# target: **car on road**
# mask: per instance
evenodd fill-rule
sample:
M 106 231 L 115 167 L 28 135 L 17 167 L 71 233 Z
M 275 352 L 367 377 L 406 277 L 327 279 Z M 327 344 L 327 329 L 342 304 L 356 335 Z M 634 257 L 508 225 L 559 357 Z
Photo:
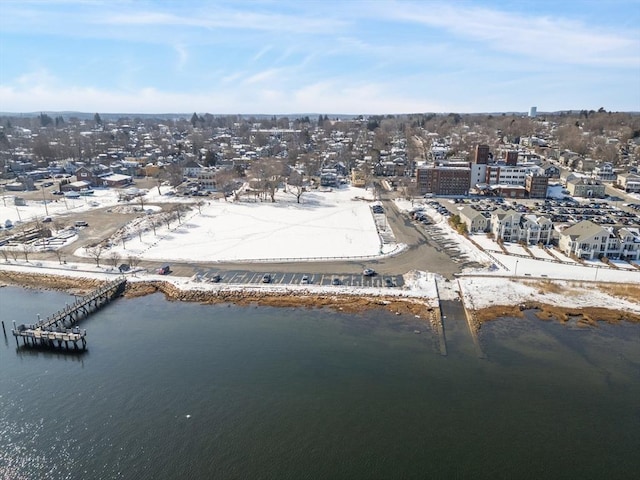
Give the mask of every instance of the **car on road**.
M 367 268 L 363 270 L 363 275 L 366 276 L 374 276 L 376 273 L 373 269 Z
M 270 274 L 264 274 L 262 278 L 262 283 L 270 283 L 272 279 Z

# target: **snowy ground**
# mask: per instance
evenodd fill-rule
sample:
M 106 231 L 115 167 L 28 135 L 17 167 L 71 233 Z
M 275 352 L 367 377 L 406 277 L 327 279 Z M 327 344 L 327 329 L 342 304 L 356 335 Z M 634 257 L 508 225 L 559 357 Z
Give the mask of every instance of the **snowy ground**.
M 602 307 L 640 313 L 640 302 L 632 302 L 611 296 L 595 288 L 590 288 L 584 285 L 577 285 L 573 282 L 563 281 L 554 282 L 560 286 L 560 293 L 541 293 L 539 288 L 533 283 L 529 284 L 523 279 L 512 280 L 501 278 L 483 278 L 461 277 L 459 283 L 467 306 L 473 309 L 479 309 L 497 305 L 516 305 L 530 301 L 537 301 L 541 303 L 558 306 L 572 308 Z
M 245 259 L 262 260 L 292 258 L 349 258 L 385 254 L 402 247 L 392 243 L 382 245 L 371 210 L 371 193 L 365 190 L 347 187 L 326 192 L 314 191 L 303 195 L 303 204 L 297 204 L 294 195 L 279 192 L 276 204 L 265 202 L 228 202 L 204 198 L 205 204 L 186 213 L 181 222 L 174 221 L 168 228 L 161 222 L 154 233 L 150 228 L 143 232 L 141 225 L 154 214 L 143 216 L 129 227 L 125 250 L 120 242 L 114 247 L 122 257 L 137 256 L 143 259 L 217 261 Z M 518 304 L 538 295 L 536 288 L 522 283 L 529 279 L 555 279 L 559 281 L 610 282 L 640 284 L 640 270 L 622 262 L 615 262 L 616 269 L 599 262 L 581 265 L 553 250 L 553 257 L 535 247 L 530 248 L 534 256 L 523 257 L 504 254 L 498 245 L 484 235 L 473 235 L 473 241 L 490 252 L 482 251 L 467 239 L 457 234 L 440 214 L 424 204 L 423 209 L 435 222 L 427 231 L 455 245 L 463 256 L 487 267 L 464 273 L 459 279 L 461 287 L 471 306 L 478 308 L 495 304 Z M 187 278 L 165 277 L 139 272 L 132 279 L 160 279 L 171 282 L 184 289 L 228 289 L 352 293 L 356 292 L 365 295 L 405 295 L 418 297 L 432 301 L 440 294 L 444 298 L 455 298 L 459 282 L 446 282 L 436 274 L 425 272 L 410 272 L 405 275 L 405 287 L 401 289 L 358 288 L 339 286 L 214 285 L 199 283 Z M 83 197 L 77 200 L 63 199 L 47 204 L 47 213 L 42 202 L 30 202 L 26 207 L 0 206 L 0 221 L 11 217 L 12 212 L 20 213 L 22 221 L 35 217 L 64 215 L 70 211 L 79 211 L 108 206 L 123 208 L 112 190 L 97 190 L 94 197 Z M 61 265 L 57 262 L 25 262 L 20 259 L 0 264 L 0 269 L 37 271 L 75 276 L 113 276 L 116 272 L 86 264 Z M 545 295 L 537 300 L 569 306 L 594 305 L 627 308 L 628 304 L 584 286 L 582 293 L 575 291 L 570 295 Z M 194 199 L 161 196 L 154 187 L 144 200 L 148 203 L 156 201 L 186 203 Z M 410 210 L 419 204 L 397 200 L 400 209 Z M 507 250 L 524 255 L 529 255 L 520 247 L 512 244 Z
M 139 218 L 124 228 L 121 238 L 112 239 L 113 246 L 108 253 L 114 251 L 123 258 L 134 256 L 147 260 L 212 261 L 310 259 L 332 259 L 367 258 L 392 253 L 404 247 L 395 243 L 393 236 L 378 230 L 385 228 L 384 222 L 376 224 L 371 208 L 373 192 L 358 188 L 344 187 L 325 191 L 315 190 L 304 194 L 299 204 L 293 195 L 281 191 L 276 194 L 276 203 L 248 201 L 236 202 L 197 197 L 204 202 L 199 209 L 194 206 L 178 221 L 171 222 L 169 226 L 157 215 L 155 232 L 150 226 L 153 216 Z M 118 203 L 118 190 L 97 189 L 93 195 L 72 199 L 54 195 L 46 204 L 39 200 L 28 201 L 26 206 L 14 207 L 13 196 L 6 195 L 0 209 L 0 223 L 9 220 L 15 224 L 38 218 L 52 217 L 54 222 L 67 214 L 107 207 L 115 209 L 141 208 L 137 199 L 128 204 Z M 144 197 L 145 209 L 149 214 L 156 210 L 149 203 L 195 203 L 193 198 L 163 195 L 169 188 L 164 186 L 159 192 L 157 188 L 150 189 Z M 82 247 L 74 253 L 79 256 L 88 256 Z M 385 233 L 383 242 L 379 233 Z M 66 239 L 71 243 L 76 237 Z
M 119 242 L 111 249 L 124 258 L 132 255 L 148 260 L 203 261 L 273 260 L 316 259 L 341 259 L 371 257 L 392 252 L 399 248 L 395 243 L 382 243 L 371 211 L 372 192 L 362 189 L 345 187 L 328 191 L 314 191 L 303 194 L 302 203 L 298 203 L 293 195 L 282 192 L 276 193 L 276 203 L 248 201 L 229 202 L 222 200 L 206 199 L 200 208 L 193 208 L 179 223 L 175 221 L 168 226 L 161 222 L 154 231 L 149 228 L 141 232 L 132 230 L 124 246 Z M 75 255 L 86 255 L 82 248 Z

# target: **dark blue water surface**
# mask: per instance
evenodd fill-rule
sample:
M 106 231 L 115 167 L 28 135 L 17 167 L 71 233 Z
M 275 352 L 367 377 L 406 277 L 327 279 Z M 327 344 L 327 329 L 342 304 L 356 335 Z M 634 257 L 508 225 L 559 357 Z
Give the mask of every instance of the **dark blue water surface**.
M 484 325 L 479 335 L 486 359 L 480 359 L 453 334 L 449 339 L 447 356 L 438 355 L 437 341 L 420 320 L 372 310 L 355 316 L 323 310 L 214 306 L 168 302 L 160 295 L 116 301 L 81 323 L 88 332 L 88 350 L 80 356 L 18 347 L 10 332 L 11 319 L 28 323 L 59 308 L 74 298 L 62 293 L 29 291 L 10 287 L 0 289 L 0 316 L 7 328 L 7 337 L 0 336 L 0 479 L 426 479 L 540 479 L 544 478 L 595 479 L 635 478 L 640 468 L 640 325 L 625 324 L 580 328 L 530 318 L 497 320 Z M 464 326 L 464 319 L 447 319 L 450 327 Z

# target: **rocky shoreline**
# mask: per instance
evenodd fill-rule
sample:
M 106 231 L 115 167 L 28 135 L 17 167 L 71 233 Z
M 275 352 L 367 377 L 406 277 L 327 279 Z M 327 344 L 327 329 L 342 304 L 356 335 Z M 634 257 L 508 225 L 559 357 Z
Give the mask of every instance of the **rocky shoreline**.
M 193 289 L 181 289 L 169 282 L 158 280 L 128 282 L 124 297 L 131 298 L 157 293 L 162 293 L 168 301 L 195 302 L 203 304 L 217 304 L 232 303 L 238 305 L 254 305 L 276 307 L 315 308 L 329 308 L 347 313 L 354 313 L 369 309 L 381 308 L 397 315 L 410 315 L 416 318 L 426 319 L 433 327 L 439 317 L 427 301 L 414 297 L 406 297 L 383 295 L 370 296 L 344 293 L 334 295 L 324 293 L 259 291 L 244 289 L 223 289 L 214 291 Z M 574 308 L 551 305 L 540 302 L 530 302 L 519 305 L 495 305 L 473 311 L 473 326 L 479 329 L 484 322 L 503 317 L 522 317 L 525 310 L 536 310 L 536 316 L 542 320 L 557 320 L 564 322 L 574 319 L 580 325 L 594 325 L 600 321 L 615 323 L 626 321 L 640 323 L 640 314 L 601 307 Z M 80 294 L 87 294 L 105 281 L 96 279 L 67 277 L 62 276 L 21 272 L 0 271 L 0 285 L 4 286 L 11 285 L 26 288 L 59 290 Z
M 243 289 L 200 290 L 196 289 L 181 289 L 169 282 L 158 280 L 128 282 L 124 294 L 124 298 L 133 298 L 158 293 L 163 294 L 168 301 L 194 302 L 205 304 L 219 304 L 232 303 L 236 305 L 252 305 L 276 307 L 313 308 L 328 308 L 347 313 L 354 313 L 369 309 L 384 309 L 397 315 L 409 315 L 415 318 L 425 319 L 431 323 L 436 321 L 433 307 L 426 301 L 413 297 L 403 297 L 383 295 L 377 296 L 367 296 L 341 293 L 336 295 L 293 292 L 265 292 Z M 71 292 L 75 294 L 86 294 L 104 282 L 100 280 L 66 277 L 53 275 L 0 271 L 0 286 L 18 286 L 23 288 L 46 289 Z

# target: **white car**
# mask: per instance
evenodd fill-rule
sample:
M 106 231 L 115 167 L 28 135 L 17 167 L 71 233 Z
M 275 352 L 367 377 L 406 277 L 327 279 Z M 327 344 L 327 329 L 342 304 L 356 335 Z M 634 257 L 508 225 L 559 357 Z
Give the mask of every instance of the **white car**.
M 366 276 L 372 276 L 376 274 L 376 273 L 373 269 L 367 268 L 365 270 L 364 268 L 363 275 Z

